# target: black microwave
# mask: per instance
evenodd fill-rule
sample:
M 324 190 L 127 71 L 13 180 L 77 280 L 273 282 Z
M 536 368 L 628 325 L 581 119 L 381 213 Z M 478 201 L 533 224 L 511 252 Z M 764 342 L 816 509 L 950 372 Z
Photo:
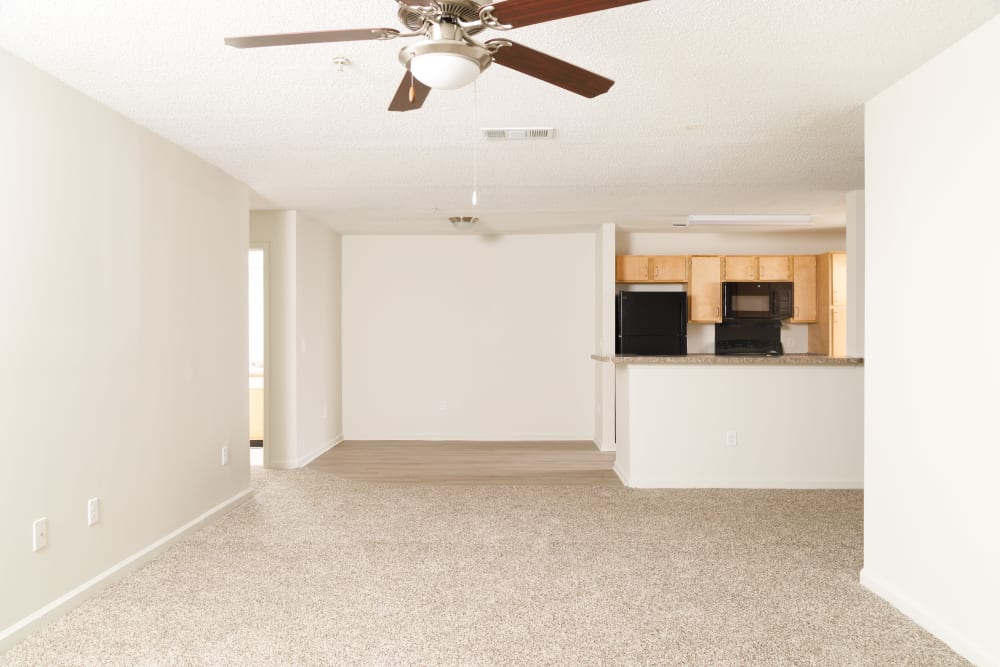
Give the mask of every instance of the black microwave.
M 793 282 L 724 282 L 723 287 L 723 319 L 786 319 L 793 316 Z

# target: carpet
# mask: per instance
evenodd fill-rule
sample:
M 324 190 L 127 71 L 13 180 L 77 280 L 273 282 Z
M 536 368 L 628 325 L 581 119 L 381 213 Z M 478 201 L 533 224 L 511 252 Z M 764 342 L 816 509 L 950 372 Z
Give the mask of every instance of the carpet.
M 205 527 L 1 656 L 0 665 L 959 665 L 968 663 L 857 582 L 862 560 L 862 493 L 857 491 L 639 490 L 601 486 L 504 486 L 383 484 L 345 480 L 311 469 L 289 471 L 253 470 L 254 497 L 215 523 Z

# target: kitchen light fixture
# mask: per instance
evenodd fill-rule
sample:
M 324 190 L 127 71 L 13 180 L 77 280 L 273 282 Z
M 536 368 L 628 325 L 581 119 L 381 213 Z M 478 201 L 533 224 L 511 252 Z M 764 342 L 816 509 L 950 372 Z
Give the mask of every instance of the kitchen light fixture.
M 468 216 L 457 216 L 448 218 L 455 228 L 461 230 L 468 230 L 475 226 L 479 221 L 478 217 Z
M 812 226 L 813 215 L 795 214 L 699 214 L 688 216 L 687 221 L 689 226 L 768 226 L 795 227 Z

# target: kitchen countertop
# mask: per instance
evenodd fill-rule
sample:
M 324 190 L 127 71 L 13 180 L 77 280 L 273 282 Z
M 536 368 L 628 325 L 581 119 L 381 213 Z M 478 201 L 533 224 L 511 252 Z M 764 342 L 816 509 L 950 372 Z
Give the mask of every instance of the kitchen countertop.
M 863 366 L 863 358 L 853 357 L 833 357 L 815 354 L 787 354 L 780 356 L 729 356 L 709 354 L 691 354 L 684 356 L 647 356 L 592 354 L 591 358 L 597 361 L 612 363 L 616 365 L 750 365 L 776 366 L 787 365 L 810 366 Z

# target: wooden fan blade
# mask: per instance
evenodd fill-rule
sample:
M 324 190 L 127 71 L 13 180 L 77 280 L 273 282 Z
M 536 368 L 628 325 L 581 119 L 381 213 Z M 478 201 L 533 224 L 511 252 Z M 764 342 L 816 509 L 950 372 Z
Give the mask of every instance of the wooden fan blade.
M 487 45 L 498 43 L 511 44 L 498 48 L 493 54 L 493 60 L 498 64 L 515 70 L 591 99 L 605 93 L 614 85 L 614 81 L 556 58 L 505 39 L 488 40 Z
M 420 109 L 430 92 L 431 88 L 422 83 L 408 72 L 406 72 L 388 108 L 389 111 L 396 111 L 403 112 Z M 413 102 L 410 101 L 410 97 L 411 85 L 414 93 Z
M 632 4 L 649 0 L 501 0 L 492 5 L 491 16 L 500 23 L 515 27 L 519 27 Z
M 398 35 L 400 31 L 389 28 L 373 28 L 371 29 L 355 29 L 266 35 L 235 37 L 225 38 L 225 43 L 230 46 L 238 48 L 251 48 L 288 45 L 370 40 L 391 39 Z

